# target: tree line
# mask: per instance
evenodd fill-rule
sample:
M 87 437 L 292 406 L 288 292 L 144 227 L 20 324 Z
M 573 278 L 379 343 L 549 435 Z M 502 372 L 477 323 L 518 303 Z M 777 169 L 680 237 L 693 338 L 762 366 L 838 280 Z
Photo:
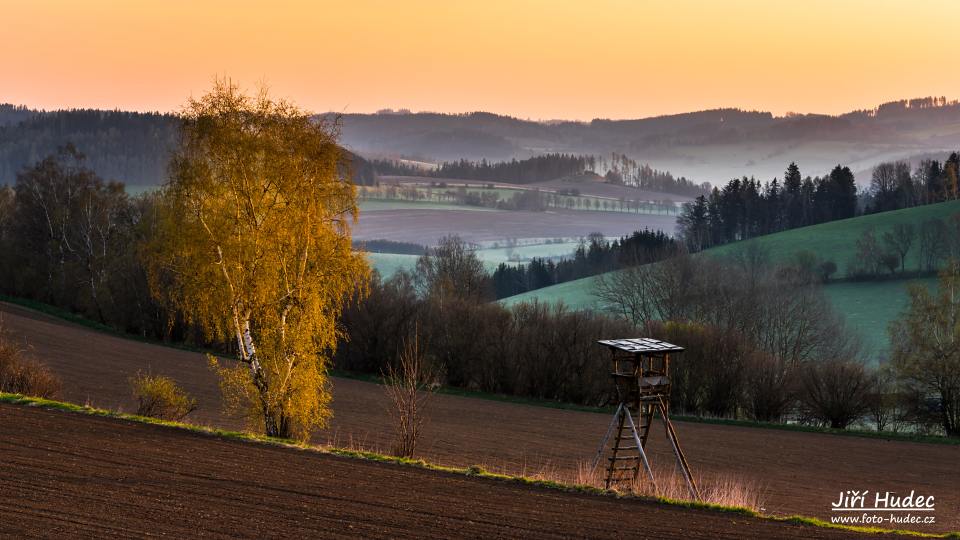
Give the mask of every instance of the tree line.
M 537 289 L 630 266 L 650 263 L 676 254 L 680 244 L 663 232 L 646 229 L 610 242 L 598 233 L 591 234 L 579 244 L 571 257 L 555 261 L 543 258 L 534 258 L 526 265 L 513 265 L 501 262 L 491 276 L 495 297 L 499 299 Z
M 520 160 L 515 159 L 501 162 L 489 162 L 485 159 L 479 161 L 461 160 L 441 163 L 437 168 L 429 169 L 395 160 L 373 160 L 372 162 L 379 175 L 421 176 L 486 181 L 499 181 L 520 184 L 525 184 L 552 180 L 568 176 L 578 175 L 593 169 L 596 162 L 596 157 L 558 153 L 551 153 Z
M 952 259 L 960 259 L 960 212 L 945 219 L 933 218 L 925 220 L 917 226 L 912 223 L 896 223 L 888 230 L 880 234 L 873 227 L 864 230 L 855 242 L 854 251 L 848 266 L 847 277 L 856 280 L 876 279 L 886 277 L 903 277 L 935 274 L 944 263 Z M 915 253 L 916 265 L 911 268 L 907 267 L 907 257 Z
M 538 187 L 531 189 L 511 189 L 509 196 L 502 194 L 502 190 L 498 191 L 494 183 L 473 186 L 449 184 L 443 180 L 436 180 L 425 186 L 410 184 L 386 184 L 374 189 L 361 188 L 360 192 L 361 198 L 416 201 L 434 201 L 504 210 L 543 211 L 550 209 L 586 210 L 599 211 L 676 214 L 677 206 L 668 199 L 653 201 L 622 198 L 616 199 L 598 196 L 582 195 L 577 188 L 560 189 L 555 191 L 542 190 Z
M 441 163 L 437 168 L 429 169 L 397 160 L 372 160 L 379 175 L 418 176 L 486 181 L 500 181 L 519 184 L 525 184 L 546 181 L 583 174 L 599 174 L 607 183 L 629 186 L 646 190 L 690 196 L 702 194 L 709 190 L 709 183 L 698 184 L 683 177 L 674 177 L 671 173 L 654 169 L 647 164 L 642 164 L 622 154 L 612 153 L 609 159 L 591 155 L 573 155 L 561 153 L 552 153 L 519 160 L 497 162 L 461 160 Z
M 0 249 L 5 255 L 0 261 L 0 292 L 52 304 L 125 331 L 143 336 L 162 337 L 168 333 L 168 315 L 151 296 L 138 249 L 153 228 L 155 209 L 155 195 L 129 196 L 120 183 L 105 181 L 87 166 L 85 156 L 70 144 L 17 174 L 15 185 L 0 187 Z
M 853 172 L 847 167 L 836 166 L 828 175 L 820 177 L 802 177 L 798 166 L 792 162 L 787 169 L 782 184 L 777 178 L 765 183 L 746 177 L 730 180 L 724 187 L 715 188 L 707 195 L 698 196 L 694 201 L 685 204 L 677 221 L 680 236 L 688 249 L 695 252 L 714 246 L 790 229 L 857 216 L 858 195 Z
M 710 192 L 710 184 L 706 182 L 699 184 L 684 177 L 674 177 L 670 172 L 654 169 L 647 164 L 642 164 L 624 154 L 613 152 L 609 160 L 601 158 L 599 171 L 603 171 L 604 177 L 609 183 L 632 186 L 641 189 L 690 196 L 698 196 Z
M 877 165 L 872 171 L 870 188 L 866 196 L 864 213 L 875 213 L 953 200 L 960 198 L 960 153 L 954 152 L 944 161 L 929 159 L 923 160 L 912 170 L 909 162 L 904 161 L 888 162 Z
M 176 145 L 178 124 L 176 116 L 168 114 L 91 110 L 85 109 L 43 112 L 12 109 L 6 113 L 8 123 L 0 122 L 0 184 L 11 184 L 20 170 L 56 152 L 58 148 L 70 143 L 83 150 L 86 156 L 85 165 L 103 178 L 118 180 L 122 179 L 132 185 L 161 185 L 166 178 L 169 153 Z
M 753 178 L 737 178 L 684 205 L 677 221 L 680 236 L 688 249 L 695 252 L 714 246 L 791 229 L 872 213 L 960 199 L 958 172 L 960 165 L 960 154 L 953 153 L 944 161 L 924 160 L 911 172 L 909 163 L 902 161 L 878 164 L 873 170 L 869 190 L 859 193 L 853 173 L 848 167 L 837 166 L 828 175 L 820 177 L 803 177 L 796 163 L 791 163 L 785 172 L 782 182 L 778 179 L 763 183 Z
M 470 248 L 457 238 L 447 238 L 421 258 L 413 272 L 399 272 L 387 280 L 374 276 L 368 297 L 350 304 L 342 319 L 350 338 L 338 349 L 334 364 L 342 369 L 377 374 L 397 361 L 405 340 L 416 334 L 423 357 L 442 373 L 445 383 L 474 390 L 599 406 L 611 403 L 613 389 L 608 378 L 609 355 L 594 342 L 602 337 L 648 335 L 685 346 L 687 351 L 672 363 L 671 406 L 680 413 L 841 428 L 870 424 L 879 430 L 959 434 L 955 423 L 960 376 L 951 371 L 960 366 L 960 353 L 950 352 L 927 379 L 905 345 L 892 368 L 877 369 L 866 365 L 859 341 L 849 332 L 824 295 L 818 279 L 792 263 L 774 266 L 764 252 L 755 251 L 724 259 L 683 255 L 602 275 L 595 293 L 603 309 L 596 311 L 573 311 L 560 304 L 526 303 L 508 307 L 492 301 L 491 280 Z M 932 310 L 914 309 L 901 321 L 934 317 Z M 902 322 L 896 332 L 927 330 L 925 325 Z M 939 306 L 941 313 L 957 309 L 954 303 Z M 953 343 L 960 343 L 956 328 L 951 327 Z M 923 300 L 933 305 L 942 300 L 927 296 Z M 929 381 L 949 377 L 938 387 Z M 927 338 L 916 334 L 913 347 Z M 932 352 L 927 365 L 936 362 Z

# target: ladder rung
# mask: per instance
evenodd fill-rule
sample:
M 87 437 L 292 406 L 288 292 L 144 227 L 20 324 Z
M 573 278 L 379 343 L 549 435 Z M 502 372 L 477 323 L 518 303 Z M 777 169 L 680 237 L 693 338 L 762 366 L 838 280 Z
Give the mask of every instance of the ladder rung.
M 640 456 L 637 455 L 633 456 L 624 456 L 608 457 L 607 459 L 611 461 L 626 460 L 638 460 Z
M 629 470 L 631 471 L 636 470 L 639 468 L 637 466 L 634 466 L 630 467 L 613 467 L 609 470 L 616 471 L 625 471 Z
M 639 448 L 638 447 L 634 445 L 632 446 L 621 446 L 615 447 L 616 452 L 617 451 L 626 450 L 636 450 Z

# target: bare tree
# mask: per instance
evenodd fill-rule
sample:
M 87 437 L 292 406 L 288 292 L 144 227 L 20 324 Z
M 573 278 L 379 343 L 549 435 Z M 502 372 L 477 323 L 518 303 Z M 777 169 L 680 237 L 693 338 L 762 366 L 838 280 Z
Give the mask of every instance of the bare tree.
M 857 420 L 868 410 L 868 400 L 872 381 L 870 375 L 862 363 L 850 360 L 838 359 L 810 362 L 802 368 L 800 400 L 809 416 L 835 429 L 844 429 Z
M 890 231 L 885 232 L 883 236 L 884 242 L 890 250 L 896 254 L 899 258 L 901 272 L 905 272 L 905 259 L 907 254 L 912 246 L 915 236 L 915 231 L 914 226 L 910 223 L 896 223 Z
M 920 226 L 919 233 L 919 239 L 920 263 L 923 270 L 932 271 L 938 267 L 940 262 L 948 255 L 949 249 L 949 232 L 945 223 L 939 219 L 932 219 L 924 221 Z
M 29 273 L 45 274 L 45 288 L 56 301 L 63 303 L 74 301 L 86 307 L 102 322 L 107 322 L 104 308 L 109 294 L 107 287 L 111 266 L 129 239 L 123 237 L 123 232 L 131 229 L 128 222 L 130 204 L 121 184 L 104 181 L 85 165 L 85 158 L 73 145 L 67 145 L 51 156 L 18 174 L 15 198 L 16 202 L 11 219 L 21 251 L 32 254 L 25 263 Z
M 604 305 L 606 310 L 612 312 L 636 325 L 646 325 L 659 317 L 658 306 L 660 298 L 655 289 L 655 282 L 650 278 L 652 271 L 651 265 L 632 267 L 598 275 L 595 281 L 594 295 Z
M 419 344 L 419 333 L 415 331 L 412 338 L 405 341 L 396 365 L 388 365 L 384 374 L 387 394 L 391 404 L 391 412 L 396 424 L 396 431 L 392 453 L 399 457 L 413 457 L 425 420 L 426 406 L 430 396 L 438 384 L 438 373 L 426 360 L 421 352 Z
M 617 315 L 637 325 L 644 325 L 655 320 L 674 321 L 699 320 L 703 319 L 704 298 L 710 287 L 708 281 L 714 278 L 719 266 L 719 262 L 711 258 L 692 257 L 684 254 L 651 264 L 642 265 L 600 275 L 595 282 L 594 294 L 599 300 L 604 310 Z
M 870 190 L 874 198 L 874 203 L 878 211 L 890 210 L 893 209 L 897 188 L 897 172 L 895 163 L 882 163 L 873 168 L 872 174 Z
M 871 388 L 867 398 L 867 411 L 877 431 L 882 432 L 890 429 L 897 430 L 899 417 L 897 409 L 899 398 L 896 378 L 896 374 L 889 364 L 876 369 L 872 375 L 871 382 Z
M 874 276 L 878 275 L 882 266 L 882 251 L 877 240 L 875 229 L 871 227 L 863 231 L 861 235 L 856 241 L 856 252 L 854 262 L 854 269 L 852 273 L 856 273 Z
M 477 256 L 473 247 L 458 236 L 453 235 L 442 238 L 437 247 L 428 249 L 426 253 L 418 259 L 416 266 L 415 281 L 418 287 L 424 295 L 436 296 L 442 301 L 446 298 L 458 297 L 479 300 L 487 299 L 492 292 L 489 278 L 483 265 Z

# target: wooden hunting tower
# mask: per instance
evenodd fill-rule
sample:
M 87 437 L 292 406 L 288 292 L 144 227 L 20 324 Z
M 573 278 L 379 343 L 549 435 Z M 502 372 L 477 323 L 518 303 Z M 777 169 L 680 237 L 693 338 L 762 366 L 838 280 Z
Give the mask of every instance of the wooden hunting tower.
M 685 351 L 682 347 L 650 338 L 604 340 L 597 342 L 611 350 L 612 376 L 615 384 L 618 407 L 602 441 L 593 465 L 595 471 L 605 456 L 607 461 L 605 485 L 608 489 L 616 484 L 636 481 L 642 465 L 655 489 L 656 483 L 645 450 L 654 413 L 658 411 L 663 421 L 667 436 L 692 496 L 696 500 L 700 500 L 700 495 L 669 417 L 670 381 L 669 374 L 671 355 L 678 355 Z M 615 433 L 612 444 L 607 444 Z

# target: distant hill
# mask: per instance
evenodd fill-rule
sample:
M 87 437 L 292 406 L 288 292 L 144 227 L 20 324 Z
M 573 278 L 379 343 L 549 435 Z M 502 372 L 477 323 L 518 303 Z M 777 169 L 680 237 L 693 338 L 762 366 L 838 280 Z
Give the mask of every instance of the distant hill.
M 14 183 L 18 171 L 55 152 L 57 148 L 71 142 L 87 157 L 87 166 L 106 179 L 121 181 L 130 186 L 156 186 L 165 182 L 169 154 L 176 144 L 178 120 L 175 116 L 168 114 L 96 110 L 75 110 L 42 112 L 0 103 L 0 185 Z M 364 159 L 348 151 L 346 156 L 350 163 L 355 182 L 369 184 L 374 182 L 373 167 Z
M 889 102 L 873 109 L 853 111 L 842 115 L 800 114 L 777 117 L 767 112 L 720 109 L 633 120 L 595 120 L 588 122 L 537 122 L 480 112 L 465 114 L 410 113 L 342 114 L 342 143 L 359 153 L 372 156 L 401 156 L 435 162 L 462 159 L 510 160 L 552 152 L 604 155 L 618 152 L 656 168 L 701 182 L 722 183 L 731 178 L 750 174 L 764 180 L 781 175 L 788 162 L 797 161 L 804 175 L 824 174 L 837 164 L 849 165 L 854 171 L 866 171 L 879 162 L 931 152 L 955 150 L 960 146 L 960 104 L 937 97 Z M 870 179 L 861 175 L 861 184 Z
M 0 184 L 13 184 L 17 172 L 55 152 L 59 146 L 72 142 L 87 158 L 87 165 L 104 178 L 121 181 L 134 186 L 160 185 L 166 176 L 167 158 L 176 141 L 176 117 L 166 114 L 92 110 L 72 110 L 49 112 L 22 112 L 14 120 L 15 112 L 0 116 L 11 120 L 5 124 L 0 120 Z
M 466 159 L 496 161 L 527 158 L 556 152 L 607 157 L 617 153 L 661 171 L 702 183 L 722 184 L 733 177 L 754 176 L 763 181 L 781 175 L 789 162 L 796 161 L 804 175 L 825 174 L 839 163 L 859 172 L 858 182 L 868 183 L 870 169 L 879 162 L 956 151 L 960 146 L 960 105 L 938 97 L 893 102 L 836 116 L 809 114 L 778 117 L 766 112 L 720 109 L 633 120 L 595 120 L 588 122 L 537 122 L 488 113 L 453 114 L 419 113 L 339 114 L 342 124 L 342 145 L 365 157 L 409 158 L 432 162 Z M 42 112 L 0 103 L 0 183 L 11 183 L 17 170 L 53 152 L 56 147 L 71 141 L 89 157 L 90 166 L 103 176 L 139 186 L 158 185 L 166 175 L 166 157 L 175 140 L 176 117 L 167 114 L 96 110 Z M 356 169 L 365 171 L 359 180 L 373 179 L 364 162 L 355 160 Z

